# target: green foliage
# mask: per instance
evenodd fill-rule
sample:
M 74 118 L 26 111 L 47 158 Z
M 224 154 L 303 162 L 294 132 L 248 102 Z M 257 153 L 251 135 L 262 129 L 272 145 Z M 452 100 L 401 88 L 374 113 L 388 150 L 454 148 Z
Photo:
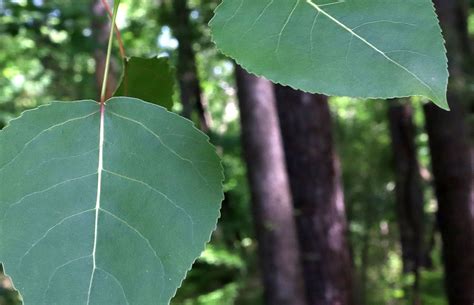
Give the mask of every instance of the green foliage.
M 422 95 L 431 99 L 441 107 L 447 109 L 446 93 L 448 76 L 446 55 L 439 26 L 431 0 L 387 0 L 383 1 L 367 0 L 293 0 L 244 1 L 223 0 L 210 24 L 216 44 L 225 53 L 251 72 L 277 82 L 310 92 L 365 98 L 383 98 Z
M 138 98 L 164 107 L 170 110 L 173 108 L 173 101 L 172 96 L 174 92 L 175 79 L 174 72 L 171 67 L 168 58 L 146 58 L 133 57 L 125 59 L 124 69 L 120 84 L 114 95 L 117 96 L 124 96 Z
M 131 305 L 168 304 L 195 259 L 199 256 L 215 227 L 222 198 L 222 176 L 219 158 L 205 136 L 188 121 L 159 107 L 131 98 L 113 98 L 107 102 L 103 121 L 96 102 L 55 103 L 26 113 L 0 133 L 0 182 L 3 187 L 0 196 L 0 214 L 2 218 L 0 230 L 0 259 L 24 298 L 25 304 L 126 304 Z
M 412 294 L 414 278 L 413 274 L 403 275 L 399 232 L 394 200 L 395 196 L 395 179 L 393 169 L 393 154 L 391 150 L 390 135 L 387 118 L 388 104 L 376 100 L 363 102 L 347 98 L 331 98 L 331 104 L 336 119 L 337 143 L 342 163 L 345 203 L 350 225 L 350 236 L 356 272 L 357 297 L 362 300 L 361 304 L 373 305 L 386 304 L 403 305 L 412 304 Z M 441 255 L 439 247 L 440 243 L 436 243 L 432 256 L 434 258 L 433 269 L 422 271 L 420 292 L 423 304 L 447 304 L 444 294 Z M 427 231 L 431 232 L 434 225 L 436 211 L 434 194 L 430 190 L 429 185 L 425 185 L 426 210 L 427 216 L 425 220 Z M 416 121 L 418 137 L 424 140 L 419 142 L 421 161 L 427 158 L 428 143 L 424 139 L 423 123 Z M 422 103 L 412 101 L 412 105 L 418 117 L 422 112 Z M 425 164 L 421 163 L 423 171 L 428 171 Z

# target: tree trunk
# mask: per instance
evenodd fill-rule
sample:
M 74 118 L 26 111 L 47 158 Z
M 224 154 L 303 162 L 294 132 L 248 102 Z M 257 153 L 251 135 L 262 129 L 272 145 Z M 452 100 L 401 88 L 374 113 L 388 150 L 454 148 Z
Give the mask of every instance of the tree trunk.
M 474 172 L 473 159 L 470 150 L 466 114 L 463 106 L 457 99 L 456 93 L 450 93 L 449 100 L 451 112 L 446 112 L 433 105 L 426 105 L 425 109 L 427 129 L 430 146 L 436 193 L 438 201 L 438 222 L 443 242 L 443 253 L 446 276 L 446 284 L 450 305 L 474 305 Z
M 368 296 L 369 292 L 369 269 L 371 261 L 370 260 L 370 254 L 372 239 L 370 228 L 373 221 L 372 218 L 373 218 L 371 209 L 370 205 L 366 203 L 364 207 L 364 216 L 363 220 L 364 230 L 362 240 L 362 247 L 360 259 L 360 268 L 358 269 L 360 282 L 353 286 L 356 287 L 355 291 L 357 292 L 355 296 L 356 300 L 356 304 L 361 305 L 367 305 Z
M 415 300 L 418 299 L 419 289 L 419 268 L 427 264 L 426 243 L 424 236 L 424 198 L 419 165 L 417 157 L 417 151 L 415 142 L 416 132 L 413 122 L 413 110 L 410 105 L 396 100 L 392 100 L 389 109 L 389 120 L 395 171 L 396 189 L 396 209 L 401 241 L 403 266 L 404 272 L 411 272 L 415 274 L 415 281 L 413 287 Z
M 285 167 L 284 155 L 273 89 L 273 85 L 268 81 L 249 74 L 238 66 L 236 72 L 238 95 L 240 105 L 242 128 L 242 137 L 252 198 L 257 237 L 259 244 L 259 251 L 265 294 L 266 305 L 305 305 L 305 301 L 298 246 L 289 184 Z
M 352 262 L 347 237 L 347 226 L 338 159 L 333 144 L 333 140 L 331 116 L 327 100 L 325 96 L 308 94 L 294 90 L 288 87 L 276 86 L 278 109 L 285 149 L 286 161 L 294 204 L 296 211 L 296 220 L 304 270 L 304 274 L 308 303 L 312 305 L 345 305 L 353 303 L 352 290 Z
M 470 49 L 466 23 L 467 3 L 462 1 L 446 0 L 435 0 L 446 40 L 450 65 L 451 81 L 448 92 L 448 100 L 451 108 L 451 112 L 444 111 L 431 104 L 425 106 L 426 124 L 429 140 L 438 206 L 438 221 L 443 243 L 443 253 L 446 276 L 446 284 L 449 301 L 451 305 L 474 305 L 474 166 L 471 143 L 469 137 L 468 113 L 466 109 L 473 100 L 466 81 L 466 72 L 472 73 L 472 67 L 469 63 L 472 53 Z
M 178 50 L 178 56 L 177 71 L 180 89 L 180 95 L 183 107 L 182 115 L 187 118 L 191 119 L 194 110 L 197 110 L 200 126 L 203 131 L 207 132 L 211 126 L 212 122 L 209 112 L 207 110 L 207 106 L 203 97 L 198 76 L 195 53 L 193 49 L 194 35 L 194 30 L 190 21 L 190 11 L 187 5 L 187 0 L 172 0 L 173 10 L 172 26 L 174 34 L 179 43 Z
M 106 9 L 100 0 L 92 0 L 91 8 L 92 10 L 92 28 L 94 44 L 95 48 L 94 53 L 95 67 L 96 71 L 95 72 L 98 96 L 100 96 L 106 62 L 107 45 L 111 28 L 110 24 L 110 20 Z M 108 82 L 106 90 L 106 99 L 111 97 L 116 89 L 117 83 L 116 69 L 112 63 L 108 78 Z

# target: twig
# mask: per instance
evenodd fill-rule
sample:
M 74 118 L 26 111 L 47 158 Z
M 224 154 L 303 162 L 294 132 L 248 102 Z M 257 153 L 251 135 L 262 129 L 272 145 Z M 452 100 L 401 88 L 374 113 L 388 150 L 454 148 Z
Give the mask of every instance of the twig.
M 124 46 L 120 31 L 116 23 L 114 21 L 114 27 L 117 39 L 119 46 L 120 53 L 123 60 L 127 59 L 126 58 L 126 55 Z M 113 13 L 109 4 L 107 1 L 108 0 L 101 0 L 111 20 L 113 19 Z

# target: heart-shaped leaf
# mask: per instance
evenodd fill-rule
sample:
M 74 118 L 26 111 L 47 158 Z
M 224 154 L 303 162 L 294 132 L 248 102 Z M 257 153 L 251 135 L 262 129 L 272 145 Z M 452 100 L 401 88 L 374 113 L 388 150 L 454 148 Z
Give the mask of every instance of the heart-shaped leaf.
M 118 88 L 113 96 L 124 96 L 138 98 L 164 107 L 171 111 L 173 105 L 173 97 L 175 83 L 174 72 L 169 62 L 169 59 L 165 57 L 155 58 L 149 58 L 131 57 L 125 59 L 123 74 Z
M 220 49 L 252 73 L 265 76 L 273 81 L 314 93 L 370 98 L 383 98 L 422 95 L 431 99 L 442 108 L 447 108 L 446 94 L 448 74 L 446 54 L 437 18 L 431 0 L 267 0 L 263 1 L 243 0 L 223 0 L 211 22 L 213 38 Z
M 199 256 L 215 227 L 222 198 L 222 172 L 219 159 L 205 135 L 193 127 L 191 122 L 167 111 L 163 108 L 133 98 L 113 98 L 106 103 L 104 112 L 95 101 L 83 101 L 68 103 L 56 103 L 26 112 L 0 133 L 0 260 L 23 297 L 25 305 L 146 305 L 167 305 L 195 259 Z

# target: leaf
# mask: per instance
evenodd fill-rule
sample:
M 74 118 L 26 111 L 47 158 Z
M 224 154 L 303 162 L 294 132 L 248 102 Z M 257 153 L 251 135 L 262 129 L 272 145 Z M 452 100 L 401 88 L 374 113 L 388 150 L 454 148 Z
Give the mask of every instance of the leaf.
M 173 97 L 175 83 L 174 72 L 171 67 L 168 58 L 164 57 L 158 58 L 150 58 L 130 57 L 125 60 L 124 65 L 124 70 L 120 84 L 113 96 L 124 96 L 137 98 L 159 105 L 171 110 L 173 106 Z
M 191 122 L 161 108 L 137 99 L 120 97 L 108 100 L 103 117 L 95 101 L 80 101 L 72 103 L 56 103 L 26 112 L 0 133 L 0 260 L 23 296 L 25 305 L 49 305 L 53 304 L 84 305 L 157 305 L 168 304 L 194 261 L 203 250 L 217 221 L 222 194 L 222 171 L 219 159 L 206 136 L 192 126 Z
M 446 53 L 438 21 L 431 0 L 267 0 L 263 1 L 241 0 L 223 0 L 210 24 L 215 42 L 222 52 L 230 56 L 250 72 L 264 76 L 275 82 L 291 86 L 308 92 L 368 98 L 385 98 L 418 95 L 426 96 L 443 108 L 448 108 L 446 97 L 448 75 Z

